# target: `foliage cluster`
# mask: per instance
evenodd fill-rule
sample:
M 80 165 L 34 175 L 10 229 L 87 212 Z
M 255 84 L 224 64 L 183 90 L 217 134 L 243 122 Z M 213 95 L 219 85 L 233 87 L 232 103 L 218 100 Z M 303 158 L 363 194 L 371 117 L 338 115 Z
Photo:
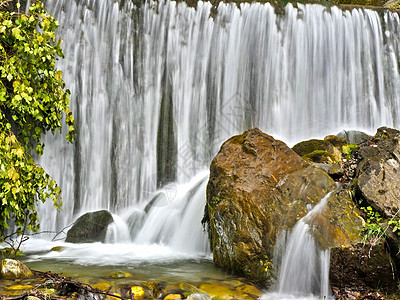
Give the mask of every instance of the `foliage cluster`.
M 359 145 L 353 144 L 347 144 L 342 146 L 342 153 L 347 159 L 351 159 L 353 155 L 354 150 L 358 149 L 359 147 Z
M 374 209 L 370 206 L 360 208 L 366 213 L 366 220 L 365 225 L 363 229 L 363 242 L 366 242 L 368 240 L 377 240 L 386 235 L 388 229 L 392 231 L 392 232 L 396 234 L 400 237 L 400 218 L 395 216 L 390 219 L 391 220 L 386 220 L 381 216 L 379 212 L 372 210 Z
M 61 41 L 56 38 L 55 32 L 58 26 L 58 22 L 45 12 L 43 4 L 39 0 L 31 6 L 27 15 L 0 9 L 0 233 L 9 226 L 11 219 L 20 233 L 26 229 L 34 231 L 38 230 L 39 225 L 36 207 L 38 201 L 45 201 L 50 198 L 58 208 L 61 204 L 60 189 L 56 183 L 45 171 L 40 165 L 36 164 L 30 154 L 33 148 L 38 155 L 42 155 L 44 146 L 41 142 L 42 135 L 49 131 L 61 130 L 63 117 L 68 127 L 67 140 L 72 142 L 74 131 L 74 118 L 69 108 L 69 91 L 65 89 L 65 85 L 62 79 L 62 72 L 55 68 L 56 59 L 63 56 L 61 45 Z

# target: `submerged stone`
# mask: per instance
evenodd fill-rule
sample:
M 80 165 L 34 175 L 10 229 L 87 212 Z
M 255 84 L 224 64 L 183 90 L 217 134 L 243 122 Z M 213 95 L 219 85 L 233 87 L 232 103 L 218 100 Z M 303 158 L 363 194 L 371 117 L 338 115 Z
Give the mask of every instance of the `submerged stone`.
M 66 242 L 77 243 L 85 243 L 100 242 L 104 242 L 108 226 L 113 222 L 113 218 L 110 212 L 103 210 L 98 211 L 86 213 L 77 219 L 71 229 L 67 233 Z
M 66 247 L 60 246 L 56 246 L 50 249 L 52 250 L 49 251 L 60 252 L 66 249 Z
M 236 295 L 236 291 L 233 290 L 226 286 L 217 284 L 217 283 L 207 283 L 199 285 L 199 289 L 207 294 L 213 299 L 217 298 L 220 299 L 224 299 L 228 298 L 228 299 L 232 298 L 234 299 Z
M 115 278 L 129 278 L 133 276 L 130 273 L 121 271 L 114 271 L 116 272 L 112 272 L 108 274 L 108 277 Z
M 247 296 L 251 296 L 255 298 L 259 298 L 263 293 L 257 287 L 250 285 L 243 285 L 238 287 L 237 286 L 237 291 L 242 295 Z
M 140 286 L 132 286 L 130 289 L 131 293 L 133 297 L 133 299 L 138 300 L 144 299 L 146 295 L 144 288 Z
M 180 294 L 169 294 L 167 295 L 162 299 L 167 300 L 178 300 L 183 299 L 183 296 Z
M 108 291 L 111 287 L 112 285 L 108 282 L 100 282 L 96 283 L 91 285 L 91 286 L 96 289 L 98 289 L 104 291 Z

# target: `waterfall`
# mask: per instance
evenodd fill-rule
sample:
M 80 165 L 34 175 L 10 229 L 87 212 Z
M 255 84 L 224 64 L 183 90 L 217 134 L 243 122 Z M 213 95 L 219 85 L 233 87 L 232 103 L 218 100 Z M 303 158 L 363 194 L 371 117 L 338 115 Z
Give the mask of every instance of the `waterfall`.
M 283 14 L 276 14 L 272 5 L 256 3 L 239 5 L 220 3 L 216 9 L 209 2 L 198 2 L 196 8 L 170 1 L 147 2 L 136 8 L 132 1 L 96 0 L 46 0 L 46 6 L 60 21 L 59 37 L 63 39 L 65 59 L 57 62 L 67 86 L 71 91 L 71 106 L 77 125 L 76 144 L 68 145 L 62 136 L 45 136 L 46 151 L 40 162 L 62 187 L 63 210 L 56 213 L 50 202 L 38 207 L 42 230 L 58 230 L 70 224 L 83 212 L 104 208 L 121 217 L 127 211 L 141 215 L 145 206 L 164 186 L 175 185 L 188 193 L 177 192 L 176 200 L 182 210 L 180 218 L 189 220 L 185 213 L 201 215 L 205 199 L 184 186 L 197 174 L 207 168 L 224 140 L 253 126 L 291 143 L 302 139 L 332 134 L 346 128 L 361 129 L 371 132 L 380 125 L 399 127 L 400 87 L 399 59 L 400 47 L 400 20 L 397 14 L 387 11 L 380 15 L 375 11 L 364 9 L 345 10 L 317 5 L 288 4 Z M 124 220 L 130 227 L 131 239 L 146 236 L 146 228 L 153 222 L 147 214 L 142 223 L 126 216 Z M 152 241 L 163 241 L 184 247 L 184 240 L 163 234 L 162 225 Z M 199 200 L 195 213 L 183 204 Z M 172 233 L 183 226 L 164 221 Z M 205 189 L 204 179 L 199 179 L 200 188 Z M 199 239 L 203 239 L 203 233 L 196 229 Z M 189 234 L 179 233 L 183 239 Z
M 298 221 L 290 234 L 285 234 L 281 235 L 281 241 L 276 242 L 280 253 L 283 249 L 283 259 L 280 261 L 277 293 L 273 294 L 267 294 L 262 297 L 263 300 L 274 299 L 309 299 L 314 296 L 318 299 L 326 299 L 330 297 L 329 284 L 330 249 L 321 250 L 318 244 L 315 240 L 311 232 L 311 227 L 307 223 L 312 222 L 313 217 L 321 212 L 324 208 L 330 196 L 334 191 L 327 194 L 315 207 L 308 212 L 308 214 Z M 282 256 L 282 253 L 277 254 Z

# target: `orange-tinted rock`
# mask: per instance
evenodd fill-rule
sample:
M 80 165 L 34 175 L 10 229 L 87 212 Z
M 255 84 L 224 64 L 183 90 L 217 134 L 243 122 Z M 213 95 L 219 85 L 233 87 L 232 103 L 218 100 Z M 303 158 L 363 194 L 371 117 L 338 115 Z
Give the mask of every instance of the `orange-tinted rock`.
M 307 204 L 315 205 L 329 191 L 335 187 L 333 180 L 323 171 L 309 165 L 283 142 L 279 141 L 257 129 L 251 129 L 241 135 L 233 137 L 224 143 L 211 165 L 210 172 L 210 178 L 207 189 L 207 204 L 204 221 L 209 225 L 209 234 L 214 261 L 216 265 L 246 276 L 267 287 L 271 274 L 260 262 L 265 260 L 265 256 L 272 257 L 277 234 L 285 228 L 292 228 L 297 221 L 307 213 Z
M 331 177 L 322 169 L 310 165 L 283 143 L 257 129 L 251 129 L 226 141 L 212 162 L 210 169 L 210 177 L 207 189 L 207 202 L 203 222 L 207 225 L 214 262 L 218 266 L 249 278 L 264 287 L 269 287 L 274 270 L 271 263 L 277 238 L 283 230 L 291 230 L 297 221 L 301 218 L 330 191 L 338 187 Z M 345 249 L 347 258 L 357 260 L 362 253 L 357 250 L 362 240 L 364 222 L 348 188 L 341 188 L 332 193 L 323 211 L 306 222 L 313 228 L 312 232 L 322 249 L 331 249 L 333 257 L 337 257 L 340 250 Z M 372 246 L 375 252 L 375 259 L 365 259 L 363 268 L 374 269 L 378 260 L 383 264 L 379 277 L 383 274 L 389 278 L 393 277 L 391 272 L 387 267 L 391 262 L 387 251 L 381 251 L 380 245 Z M 347 286 L 354 287 L 364 276 L 361 271 L 354 275 L 359 277 L 353 282 L 349 281 Z M 332 267 L 331 278 L 338 278 L 338 268 Z M 374 281 L 370 280 L 364 285 L 373 288 Z M 395 279 L 387 282 L 386 287 L 396 283 Z M 346 265 L 342 265 L 341 273 L 346 269 Z

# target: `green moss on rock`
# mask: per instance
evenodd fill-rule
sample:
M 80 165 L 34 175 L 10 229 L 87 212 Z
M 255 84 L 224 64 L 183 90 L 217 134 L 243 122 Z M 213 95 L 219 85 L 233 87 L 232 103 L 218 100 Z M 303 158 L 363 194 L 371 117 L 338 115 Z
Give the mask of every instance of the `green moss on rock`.
M 333 153 L 334 149 L 334 147 L 330 142 L 325 140 L 312 139 L 310 140 L 300 142 L 294 146 L 293 145 L 292 150 L 296 152 L 299 156 L 304 156 L 313 152 L 317 150 L 321 150 Z
M 339 137 L 335 135 L 329 135 L 324 138 L 324 140 L 325 140 L 332 144 L 333 146 L 337 147 L 341 147 L 343 145 L 347 144 L 347 142 L 345 138 Z
M 304 160 L 311 161 L 317 163 L 334 163 L 336 160 L 335 156 L 331 153 L 325 150 L 316 150 L 314 151 L 303 156 L 302 156 Z

